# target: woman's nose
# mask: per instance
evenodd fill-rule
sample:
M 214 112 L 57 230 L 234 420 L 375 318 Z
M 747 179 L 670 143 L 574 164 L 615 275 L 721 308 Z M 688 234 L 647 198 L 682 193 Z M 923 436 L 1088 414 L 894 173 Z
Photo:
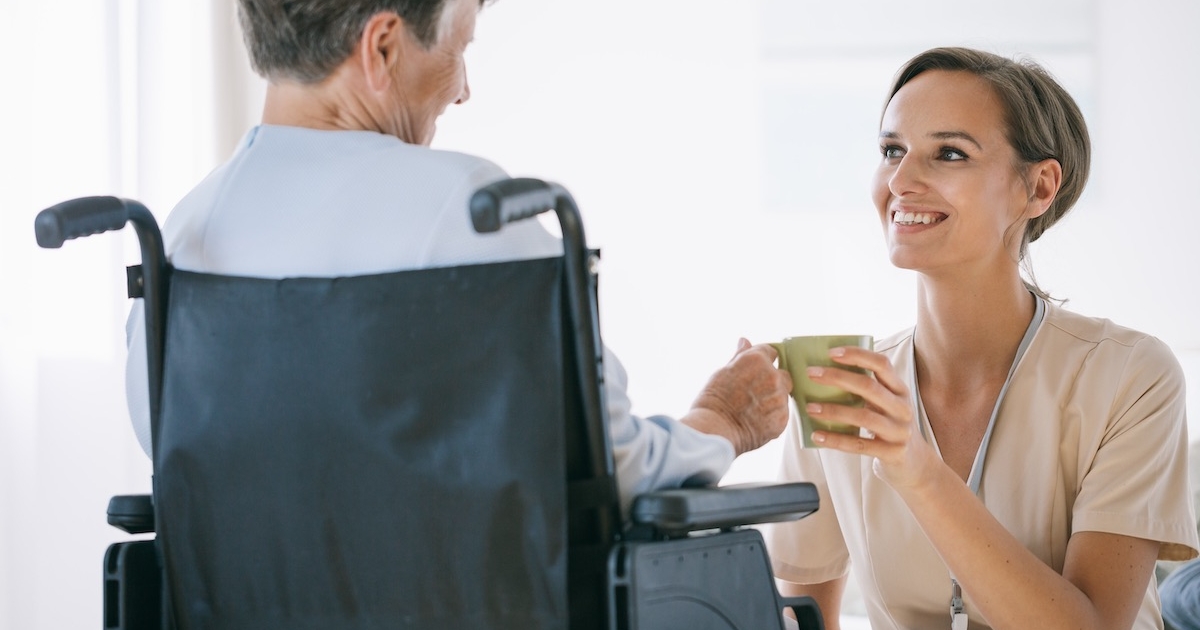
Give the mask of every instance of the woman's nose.
M 888 186 L 892 194 L 896 196 L 919 191 L 925 187 L 925 178 L 926 174 L 920 160 L 906 153 L 895 166 L 888 180 Z

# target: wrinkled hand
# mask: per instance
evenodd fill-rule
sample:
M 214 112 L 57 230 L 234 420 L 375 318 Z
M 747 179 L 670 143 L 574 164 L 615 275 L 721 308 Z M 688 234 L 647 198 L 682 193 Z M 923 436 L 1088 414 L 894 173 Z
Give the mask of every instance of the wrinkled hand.
M 776 351 L 770 345 L 762 344 L 753 346 L 746 339 L 740 339 L 736 353 L 728 364 L 713 374 L 693 404 L 692 409 L 681 421 L 701 431 L 723 436 L 732 441 L 737 455 L 755 449 L 781 434 L 786 426 L 789 416 L 788 400 L 792 385 L 789 375 L 775 367 Z
M 814 382 L 838 387 L 861 396 L 866 404 L 859 408 L 835 404 L 808 404 L 807 410 L 814 418 L 858 426 L 867 430 L 864 437 L 819 431 L 813 432 L 813 440 L 824 447 L 874 458 L 873 467 L 875 474 L 896 489 L 917 486 L 932 467 L 941 461 L 917 428 L 908 388 L 885 355 L 859 348 L 833 348 L 829 354 L 837 363 L 866 369 L 874 373 L 866 375 L 837 368 L 808 367 L 808 375 Z

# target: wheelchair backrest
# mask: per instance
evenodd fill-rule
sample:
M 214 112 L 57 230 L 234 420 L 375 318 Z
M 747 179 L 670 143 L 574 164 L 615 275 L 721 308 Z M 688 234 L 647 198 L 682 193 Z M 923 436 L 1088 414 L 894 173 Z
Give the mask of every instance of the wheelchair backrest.
M 252 279 L 172 271 L 168 301 L 161 423 L 155 460 L 157 513 L 170 600 L 181 628 L 449 628 L 563 628 L 567 614 L 565 426 L 568 414 L 560 258 L 341 278 Z

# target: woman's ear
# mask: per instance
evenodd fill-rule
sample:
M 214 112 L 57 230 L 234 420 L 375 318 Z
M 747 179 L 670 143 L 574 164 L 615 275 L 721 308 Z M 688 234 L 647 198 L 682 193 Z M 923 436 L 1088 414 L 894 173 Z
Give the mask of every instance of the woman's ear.
M 1052 157 L 1033 164 L 1030 168 L 1029 179 L 1031 183 L 1027 219 L 1032 219 L 1040 216 L 1048 210 L 1056 197 L 1062 183 L 1062 168 L 1060 162 Z
M 407 34 L 403 20 L 395 12 L 385 11 L 377 13 L 370 18 L 364 28 L 357 47 L 357 58 L 368 88 L 374 92 L 386 91 L 390 87 L 395 66 L 400 62 L 403 37 Z

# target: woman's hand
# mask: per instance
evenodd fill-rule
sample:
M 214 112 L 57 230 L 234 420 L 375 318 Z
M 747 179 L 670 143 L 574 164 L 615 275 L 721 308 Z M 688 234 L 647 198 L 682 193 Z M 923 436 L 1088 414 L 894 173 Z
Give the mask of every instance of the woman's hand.
M 808 368 L 814 382 L 840 387 L 863 397 L 865 404 L 861 409 L 831 404 L 808 408 L 813 417 L 860 426 L 866 437 L 814 431 L 813 440 L 824 447 L 873 457 L 873 472 L 900 495 L 923 532 L 992 628 L 1129 628 L 1136 617 L 1159 551 L 1160 542 L 1112 533 L 1080 531 L 1069 537 L 1061 574 L 1030 551 L 1004 527 L 954 471 L 945 465 L 918 429 L 907 385 L 900 379 L 886 357 L 860 348 L 834 348 L 829 355 L 839 364 L 869 369 L 874 376 L 833 368 Z
M 873 467 L 875 474 L 896 489 L 918 486 L 933 467 L 941 464 L 941 460 L 922 436 L 915 418 L 909 389 L 885 355 L 855 347 L 831 348 L 830 355 L 836 363 L 870 370 L 874 376 L 836 368 L 808 367 L 808 376 L 816 383 L 838 387 L 862 397 L 865 405 L 858 408 L 835 404 L 808 403 L 807 413 L 823 421 L 836 422 L 858 426 L 867 431 L 863 437 L 820 431 L 813 432 L 813 441 L 827 448 L 874 458 Z

